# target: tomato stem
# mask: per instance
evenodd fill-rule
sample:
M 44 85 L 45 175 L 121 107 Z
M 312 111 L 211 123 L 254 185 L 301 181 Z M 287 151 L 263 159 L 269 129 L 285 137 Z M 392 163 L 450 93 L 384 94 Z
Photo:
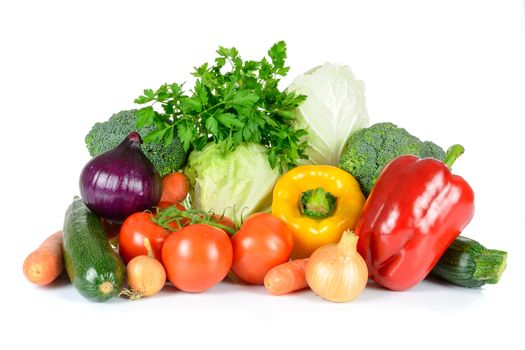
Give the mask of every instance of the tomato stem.
M 178 226 L 182 229 L 184 220 L 189 220 L 189 224 L 201 223 L 221 229 L 232 235 L 236 232 L 236 230 L 228 226 L 221 224 L 219 221 L 223 219 L 224 215 L 216 218 L 214 213 L 196 209 L 181 210 L 175 205 L 162 209 L 157 208 L 157 212 L 156 217 L 152 215 L 151 220 L 156 224 L 171 231 L 175 231 L 175 229 L 168 224 L 172 222 L 177 222 Z

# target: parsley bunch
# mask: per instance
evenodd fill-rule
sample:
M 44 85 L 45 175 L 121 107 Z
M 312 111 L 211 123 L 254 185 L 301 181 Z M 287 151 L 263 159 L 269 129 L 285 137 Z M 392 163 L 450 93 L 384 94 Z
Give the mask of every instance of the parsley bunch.
M 300 159 L 308 159 L 305 152 L 306 142 L 301 139 L 307 131 L 293 128 L 294 111 L 307 97 L 278 89 L 279 80 L 288 73 L 289 67 L 285 66 L 286 52 L 286 45 L 283 40 L 274 44 L 268 52 L 269 60 L 265 57 L 258 61 L 243 61 L 236 48 L 219 47 L 215 64 L 211 66 L 207 63 L 195 68 L 193 75 L 196 79 L 194 87 L 187 93 L 183 91 L 183 84 L 164 84 L 158 90 L 146 89 L 143 95 L 135 99 L 135 103 L 147 105 L 137 111 L 137 129 L 149 125 L 154 125 L 155 129 L 143 138 L 145 142 L 165 140 L 167 146 L 171 143 L 176 132 L 182 143 L 185 150 L 193 149 L 200 150 L 209 142 L 220 142 L 224 152 L 232 151 L 244 141 L 263 145 L 268 148 L 268 159 L 272 168 L 279 167 L 280 171 L 296 166 Z

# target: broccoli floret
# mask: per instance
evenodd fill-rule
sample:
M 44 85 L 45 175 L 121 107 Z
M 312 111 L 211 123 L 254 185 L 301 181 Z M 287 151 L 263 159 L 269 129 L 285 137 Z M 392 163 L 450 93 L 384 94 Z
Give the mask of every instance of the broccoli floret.
M 360 129 L 349 137 L 344 149 L 339 163 L 339 167 L 353 175 L 359 183 L 364 194 L 368 196 L 378 177 L 384 166 L 390 161 L 401 155 L 408 154 L 412 154 L 421 157 L 430 157 L 442 160 L 444 159 L 445 153 L 441 147 L 429 141 L 424 142 L 409 133 L 405 130 L 391 123 L 379 123 L 366 128 Z
M 132 131 L 136 130 L 135 124 L 136 118 L 136 110 L 128 110 L 114 114 L 105 122 L 94 124 L 91 130 L 86 136 L 85 141 L 89 152 L 91 156 L 95 156 L 114 148 Z M 163 141 L 159 143 L 154 142 L 142 143 L 142 150 L 153 164 L 161 176 L 181 169 L 186 160 L 186 154 L 180 141 L 175 132 L 172 143 L 166 146 Z M 154 129 L 153 125 L 139 129 L 139 134 L 143 137 Z

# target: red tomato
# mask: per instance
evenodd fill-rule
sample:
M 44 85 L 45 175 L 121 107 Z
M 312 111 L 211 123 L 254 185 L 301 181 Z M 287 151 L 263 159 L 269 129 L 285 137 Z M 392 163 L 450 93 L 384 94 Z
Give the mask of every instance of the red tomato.
M 133 257 L 141 255 L 148 255 L 148 251 L 144 243 L 144 238 L 148 239 L 151 245 L 153 252 L 155 258 L 160 261 L 164 242 L 171 232 L 155 224 L 151 220 L 151 213 L 138 212 L 129 216 L 122 224 L 119 235 L 119 252 L 125 264 L 127 264 Z
M 240 278 L 249 283 L 257 285 L 262 285 L 266 274 L 270 269 L 289 260 L 293 246 L 293 237 L 291 232 L 287 225 L 273 215 L 266 213 L 259 213 L 251 216 L 247 219 L 236 234 L 232 237 L 233 255 L 232 271 Z
M 172 284 L 179 289 L 188 292 L 201 292 L 210 288 L 217 284 L 227 275 L 232 263 L 232 247 L 231 242 L 228 236 L 223 230 L 204 224 L 194 224 L 185 227 L 174 234 L 170 235 L 164 244 L 162 251 L 162 260 L 167 273 L 167 277 Z

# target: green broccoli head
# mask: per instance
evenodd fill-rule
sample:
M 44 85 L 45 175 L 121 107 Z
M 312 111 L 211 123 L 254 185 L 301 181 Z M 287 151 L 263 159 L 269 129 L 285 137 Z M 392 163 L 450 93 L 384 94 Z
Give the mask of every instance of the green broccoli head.
M 412 154 L 421 157 L 432 157 L 443 161 L 445 153 L 442 148 L 431 142 L 424 142 L 409 133 L 405 130 L 391 123 L 379 123 L 366 128 L 361 129 L 351 135 L 347 141 L 339 163 L 340 168 L 352 174 L 359 183 L 364 194 L 368 196 L 376 181 L 381 171 L 386 164 L 397 157 L 406 154 Z
M 446 153 L 441 147 L 430 141 L 424 141 L 422 147 L 422 151 L 420 155 L 423 158 L 435 158 L 440 160 L 443 161 Z
M 89 152 L 91 156 L 96 156 L 116 147 L 131 132 L 137 130 L 135 126 L 136 116 L 136 110 L 127 110 L 114 114 L 105 122 L 94 124 L 92 128 L 86 136 L 85 141 Z M 186 154 L 176 132 L 172 143 L 166 146 L 163 141 L 159 143 L 155 142 L 142 143 L 142 151 L 151 161 L 161 176 L 178 170 L 182 168 L 186 159 Z M 139 134 L 143 137 L 153 130 L 154 126 L 148 126 L 138 130 Z

